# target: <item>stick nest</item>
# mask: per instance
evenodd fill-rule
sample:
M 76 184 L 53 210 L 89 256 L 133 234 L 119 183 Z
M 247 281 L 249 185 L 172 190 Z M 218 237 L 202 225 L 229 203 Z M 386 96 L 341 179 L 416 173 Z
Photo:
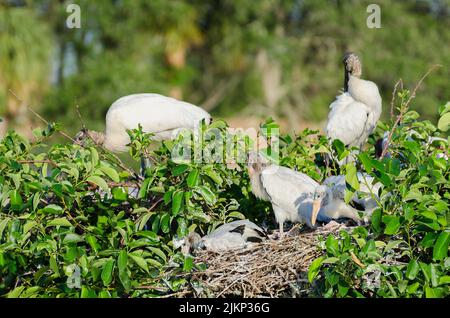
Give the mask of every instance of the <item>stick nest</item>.
M 253 243 L 244 249 L 227 251 L 222 253 L 217 253 L 209 251 L 201 251 L 196 254 L 195 263 L 203 263 L 207 266 L 205 271 L 198 271 L 190 274 L 190 285 L 188 294 L 194 297 L 305 297 L 311 292 L 311 287 L 307 280 L 307 271 L 312 261 L 323 254 L 318 246 L 320 236 L 325 237 L 331 233 L 349 229 L 345 225 L 334 223 L 334 225 L 320 228 L 314 231 L 300 231 L 296 226 L 282 239 L 274 239 L 273 236 L 261 243 Z

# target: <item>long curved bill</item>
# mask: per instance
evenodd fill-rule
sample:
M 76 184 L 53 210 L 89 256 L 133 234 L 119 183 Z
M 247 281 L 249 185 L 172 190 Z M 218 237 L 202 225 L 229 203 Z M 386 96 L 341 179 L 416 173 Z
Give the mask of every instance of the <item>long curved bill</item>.
M 311 224 L 314 225 L 315 225 L 318 214 L 321 207 L 321 200 L 314 200 L 312 206 L 313 208 L 311 218 Z

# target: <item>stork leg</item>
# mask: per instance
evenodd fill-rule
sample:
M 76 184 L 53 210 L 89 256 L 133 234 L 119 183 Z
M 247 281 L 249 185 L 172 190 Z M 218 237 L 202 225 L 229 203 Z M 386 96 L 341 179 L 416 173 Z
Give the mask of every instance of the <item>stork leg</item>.
M 279 238 L 282 239 L 283 239 L 284 235 L 284 222 L 280 222 L 279 225 L 279 234 L 280 232 L 279 236 L 280 234 Z

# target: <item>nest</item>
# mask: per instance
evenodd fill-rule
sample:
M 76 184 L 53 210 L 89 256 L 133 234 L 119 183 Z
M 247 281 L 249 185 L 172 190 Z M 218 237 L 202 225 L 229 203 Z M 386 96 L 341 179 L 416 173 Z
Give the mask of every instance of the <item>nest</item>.
M 195 255 L 195 263 L 206 263 L 206 270 L 194 272 L 190 274 L 191 285 L 189 291 L 185 291 L 185 295 L 189 294 L 194 297 L 301 297 L 308 296 L 311 291 L 311 286 L 307 280 L 307 272 L 311 262 L 322 254 L 318 246 L 320 236 L 324 237 L 342 229 L 350 229 L 344 225 L 335 223 L 330 226 L 323 227 L 313 231 L 300 231 L 296 226 L 282 239 L 274 239 L 273 236 L 264 242 L 250 245 L 246 249 L 228 251 L 221 253 L 216 253 L 209 251 L 201 251 Z

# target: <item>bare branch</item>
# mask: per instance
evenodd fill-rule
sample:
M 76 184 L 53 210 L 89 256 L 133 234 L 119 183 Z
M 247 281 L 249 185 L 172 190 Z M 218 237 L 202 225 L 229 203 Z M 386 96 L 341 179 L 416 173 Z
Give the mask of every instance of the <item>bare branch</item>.
M 398 115 L 394 124 L 388 136 L 387 142 L 385 143 L 380 159 L 384 158 L 387 152 L 388 146 L 391 142 L 393 135 L 398 126 L 409 109 L 409 104 L 416 96 L 417 91 L 422 84 L 426 77 L 427 77 L 436 69 L 443 66 L 438 64 L 433 64 L 428 70 L 420 79 L 417 83 L 408 99 L 404 104 Z M 397 87 L 400 82 L 403 90 L 403 84 L 401 78 L 394 87 L 393 98 L 391 102 L 391 116 L 393 116 L 393 110 L 395 98 Z

